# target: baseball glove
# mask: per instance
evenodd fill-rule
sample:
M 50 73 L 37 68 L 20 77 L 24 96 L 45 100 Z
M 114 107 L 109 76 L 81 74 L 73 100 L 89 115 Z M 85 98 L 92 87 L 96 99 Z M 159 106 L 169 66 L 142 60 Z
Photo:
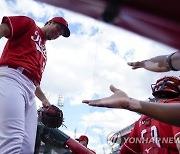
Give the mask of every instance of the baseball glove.
M 61 110 L 57 107 L 53 105 L 48 106 L 50 107 L 42 107 L 39 109 L 38 110 L 38 115 L 39 121 L 43 123 L 46 126 L 50 128 L 58 128 L 62 125 L 63 121 L 63 114 L 62 110 Z

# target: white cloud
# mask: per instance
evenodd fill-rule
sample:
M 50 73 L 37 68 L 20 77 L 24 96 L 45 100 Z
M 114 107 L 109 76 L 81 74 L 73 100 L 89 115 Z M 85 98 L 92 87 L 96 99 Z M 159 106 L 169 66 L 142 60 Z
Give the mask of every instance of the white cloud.
M 92 126 L 103 128 L 105 132 L 109 134 L 112 131 L 119 131 L 117 130 L 122 129 L 131 124 L 140 117 L 139 116 L 139 115 L 135 113 L 121 109 L 109 109 L 103 112 L 94 112 L 90 113 L 87 115 L 82 116 L 82 125 L 84 125 L 86 127 L 94 127 Z M 102 134 L 102 133 L 103 132 L 99 133 Z

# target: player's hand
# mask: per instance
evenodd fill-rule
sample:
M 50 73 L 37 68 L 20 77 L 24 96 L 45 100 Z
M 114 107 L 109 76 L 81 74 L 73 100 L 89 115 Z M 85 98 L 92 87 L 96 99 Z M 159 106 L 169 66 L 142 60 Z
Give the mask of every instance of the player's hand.
M 85 103 L 91 106 L 103 107 L 112 108 L 125 108 L 127 107 L 129 98 L 126 93 L 122 91 L 119 89 L 118 89 L 112 85 L 111 84 L 110 89 L 114 94 L 108 97 L 102 98 L 103 99 L 91 100 L 83 100 L 82 103 Z
M 133 70 L 140 68 L 143 68 L 150 71 L 155 72 L 167 72 L 168 70 L 166 66 L 166 64 L 164 64 L 164 60 L 161 64 L 160 66 L 159 62 L 155 62 L 147 60 L 146 60 L 139 62 L 140 61 L 136 62 L 129 62 L 127 63 L 130 67 L 131 65 Z
M 136 61 L 138 62 L 128 62 L 127 64 L 130 66 L 132 66 L 132 69 L 144 68 L 145 66 L 143 60 L 142 62 Z
M 49 99 L 44 99 L 42 102 L 43 107 L 49 107 L 51 105 L 49 101 L 47 100 Z

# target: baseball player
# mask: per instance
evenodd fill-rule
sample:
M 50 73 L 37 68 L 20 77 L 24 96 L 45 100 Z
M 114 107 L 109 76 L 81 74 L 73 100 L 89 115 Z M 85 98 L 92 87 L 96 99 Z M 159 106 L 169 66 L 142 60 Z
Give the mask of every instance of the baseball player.
M 92 152 L 95 154 L 96 154 L 95 151 L 92 150 L 87 147 L 88 145 L 89 140 L 87 136 L 85 135 L 81 135 L 80 137 L 75 140 L 79 141 L 79 143 L 87 148 Z
M 177 137 L 180 132 L 180 127 L 174 127 L 171 125 L 166 124 L 153 119 L 147 116 L 143 115 L 135 124 L 134 128 L 125 142 L 120 151 L 121 154 L 126 154 L 130 153 L 135 154 L 139 153 L 148 154 L 179 154 L 179 152 L 177 148 L 179 145 L 176 146 L 176 140 L 174 140 L 174 137 Z
M 67 21 L 61 17 L 55 17 L 50 20 L 41 28 L 36 25 L 33 19 L 25 16 L 9 16 L 3 17 L 2 22 L 0 26 L 0 38 L 5 37 L 8 39 L 1 56 L 0 63 L 0 154 L 13 154 L 17 153 L 28 154 L 32 154 L 34 151 L 34 147 L 36 134 L 37 122 L 37 112 L 35 102 L 35 95 L 42 101 L 43 106 L 49 106 L 50 103 L 45 96 L 40 88 L 40 84 L 43 72 L 45 68 L 47 59 L 46 50 L 45 44 L 47 40 L 52 40 L 56 39 L 61 36 L 68 37 L 70 36 L 70 32 Z
M 180 152 L 178 140 L 180 139 L 180 127 L 176 127 L 165 123 L 160 122 L 154 119 L 144 115 L 142 115 L 140 119 L 136 122 L 134 128 L 130 134 L 128 138 L 124 144 L 121 150 L 121 154 L 134 153 L 142 153 L 157 154 L 161 153 L 168 154 L 173 154 L 177 153 L 178 154 Z M 158 80 L 155 85 L 152 85 L 152 93 L 155 97 L 156 102 L 159 103 L 178 103 L 180 102 L 179 95 L 179 91 L 176 82 L 179 82 L 179 79 L 174 77 L 165 77 Z M 161 114 L 160 111 L 159 114 Z M 137 139 L 142 139 L 140 140 Z
M 179 140 L 180 134 L 180 127 L 176 127 L 156 120 L 147 116 L 143 115 L 136 123 L 134 128 L 129 137 L 126 141 L 122 149 L 121 148 L 121 153 L 125 154 L 132 153 L 148 153 L 153 154 L 160 153 L 178 153 L 178 149 L 180 152 L 180 147 L 177 141 Z M 151 104 L 159 104 L 163 103 L 168 105 L 180 103 L 179 95 L 180 97 L 180 91 L 178 86 L 180 85 L 180 79 L 175 77 L 165 77 L 163 78 L 158 80 L 155 85 L 152 85 L 152 93 L 155 97 L 155 98 L 158 103 L 148 103 Z M 99 100 L 91 101 L 86 100 L 85 103 L 89 103 L 89 105 L 115 108 L 119 108 L 120 105 L 121 107 L 122 108 L 130 108 L 131 110 L 135 110 L 135 108 L 140 107 L 133 104 L 126 104 L 126 103 L 128 99 L 130 103 L 133 101 L 137 102 L 138 101 L 128 97 L 127 96 L 124 92 L 123 92 L 113 87 L 110 88 L 114 88 L 115 92 L 111 97 L 105 98 Z M 164 115 L 162 110 L 158 110 L 158 114 L 162 116 L 168 117 L 170 114 L 174 114 L 174 112 L 169 113 L 165 115 Z M 121 106 L 119 102 L 119 97 L 122 97 L 121 104 Z M 131 107 L 128 106 L 131 105 Z

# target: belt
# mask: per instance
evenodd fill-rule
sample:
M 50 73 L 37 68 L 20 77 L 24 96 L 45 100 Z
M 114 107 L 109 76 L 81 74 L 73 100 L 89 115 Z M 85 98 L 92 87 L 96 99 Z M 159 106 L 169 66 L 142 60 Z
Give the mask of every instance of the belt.
M 34 83 L 35 87 L 36 86 L 38 85 L 38 83 L 35 78 L 33 74 L 25 69 L 23 68 L 21 73 Z M 17 69 L 21 67 L 8 65 L 8 68 L 12 68 L 17 70 Z

